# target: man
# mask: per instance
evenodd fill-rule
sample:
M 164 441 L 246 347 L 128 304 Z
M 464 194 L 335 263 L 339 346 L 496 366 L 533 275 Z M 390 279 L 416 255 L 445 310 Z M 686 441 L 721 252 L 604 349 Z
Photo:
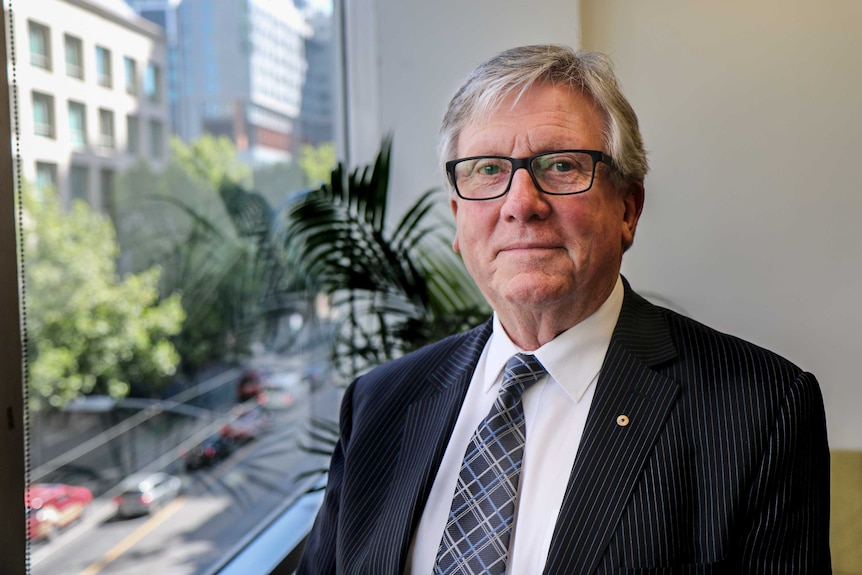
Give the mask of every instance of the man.
M 647 302 L 619 275 L 623 252 L 632 244 L 644 201 L 645 154 L 636 119 L 604 56 L 556 46 L 527 46 L 501 53 L 474 70 L 454 97 L 443 122 L 441 151 L 452 190 L 451 206 L 457 226 L 454 247 L 495 312 L 487 323 L 391 362 L 352 382 L 341 410 L 341 438 L 333 456 L 325 500 L 308 540 L 299 571 L 304 574 L 505 573 L 511 575 L 637 573 L 819 574 L 831 572 L 828 542 L 829 460 L 822 398 L 815 378 L 781 357 Z

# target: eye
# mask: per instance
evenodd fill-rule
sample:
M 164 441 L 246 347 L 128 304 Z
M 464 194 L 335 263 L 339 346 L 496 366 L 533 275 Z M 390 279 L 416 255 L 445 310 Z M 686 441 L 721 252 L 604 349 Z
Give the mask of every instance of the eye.
M 484 159 L 477 162 L 474 171 L 477 175 L 486 176 L 494 176 L 504 172 L 504 167 L 501 161 L 497 159 Z

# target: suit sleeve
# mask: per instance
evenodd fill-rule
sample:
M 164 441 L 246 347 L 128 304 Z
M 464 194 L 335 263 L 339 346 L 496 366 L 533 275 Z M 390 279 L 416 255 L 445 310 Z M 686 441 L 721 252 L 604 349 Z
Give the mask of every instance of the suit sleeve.
M 341 499 L 341 491 L 344 478 L 345 462 L 345 453 L 349 441 L 352 424 L 352 399 L 355 382 L 346 389 L 341 406 L 339 424 L 340 434 L 339 439 L 334 448 L 330 463 L 324 500 L 309 534 L 307 538 L 296 575 L 324 575 L 337 573 L 337 540 Z
M 832 573 L 829 542 L 830 466 L 824 408 L 819 386 L 813 374 L 801 373 L 792 383 L 777 415 L 767 449 L 752 487 L 749 499 L 750 529 L 742 535 L 740 560 L 744 573 L 761 574 L 809 573 L 824 574 Z

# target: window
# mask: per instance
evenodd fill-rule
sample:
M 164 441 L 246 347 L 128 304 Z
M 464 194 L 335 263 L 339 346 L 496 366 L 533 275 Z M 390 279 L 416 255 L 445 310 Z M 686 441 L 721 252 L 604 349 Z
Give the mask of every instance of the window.
M 74 148 L 84 148 L 87 144 L 86 121 L 86 109 L 84 104 L 77 102 L 69 101 L 68 106 L 69 125 L 70 137 L 70 142 Z
M 152 120 L 149 122 L 150 126 L 149 132 L 150 134 L 150 157 L 154 159 L 160 159 L 163 157 L 164 149 L 164 135 L 163 126 L 161 122 L 157 120 Z
M 127 115 L 126 119 L 127 135 L 127 153 L 130 155 L 138 155 L 140 152 L 140 129 L 138 116 L 132 115 Z
M 83 46 L 81 39 L 67 34 L 64 37 L 66 72 L 67 76 L 79 79 L 84 79 L 84 74 Z
M 71 165 L 69 175 L 69 195 L 71 202 L 78 200 L 89 202 L 89 195 L 88 191 L 89 185 L 89 167 L 81 165 Z
M 26 474 L 32 484 L 51 483 L 86 487 L 93 496 L 81 520 L 66 528 L 45 524 L 46 540 L 30 543 L 28 566 L 32 575 L 119 573 L 142 569 L 165 575 L 187 573 L 214 574 L 244 540 L 255 537 L 274 511 L 288 509 L 312 482 L 299 473 L 325 465 L 325 459 L 297 449 L 313 419 L 335 420 L 340 396 L 321 334 L 331 324 L 325 297 L 295 306 L 293 292 L 263 311 L 261 289 L 270 278 L 257 268 L 256 242 L 235 233 L 232 209 L 220 192 L 221 175 L 281 210 L 290 194 L 310 187 L 299 161 L 304 138 L 296 99 L 276 101 L 248 78 L 249 58 L 230 35 L 236 27 L 218 24 L 242 22 L 247 2 L 127 0 L 119 11 L 105 10 L 110 1 L 14 0 L 19 91 L 21 194 L 56 189 L 43 199 L 59 201 L 58 211 L 45 218 L 46 226 L 69 226 L 62 235 L 21 225 L 29 245 L 60 241 L 40 263 L 29 250 L 21 289 L 27 289 L 28 369 L 30 440 Z M 35 68 L 30 59 L 29 21 L 46 26 L 44 54 L 54 62 L 52 75 Z M 241 402 L 240 384 L 243 374 L 260 369 L 259 389 Z M 199 71 L 214 68 L 221 87 L 210 101 Z M 165 24 L 160 33 L 131 13 L 141 4 Z M 49 331 L 41 308 L 47 303 L 60 305 L 57 329 Z M 10 468 L 8 450 L 0 450 L 0 467 L 18 478 L 26 462 Z M 66 337 L 56 356 L 33 343 Z M 193 50 L 205 30 L 213 36 L 208 54 Z M 25 558 L 2 553 L 2 565 L 24 566 Z M 283 18 L 294 3 L 280 2 L 272 17 Z M 296 51 L 295 62 L 305 64 L 302 43 L 282 48 Z M 0 522 L 0 551 L 10 530 L 4 516 Z M 79 507 L 87 496 L 65 498 L 66 507 Z M 136 496 L 116 502 L 130 482 Z M 299 14 L 292 14 L 292 25 L 310 30 Z M 40 284 L 48 275 L 58 282 L 52 290 Z M 323 64 L 329 78 L 337 78 L 333 64 Z M 237 572 L 265 574 L 265 569 L 248 568 Z M 102 265 L 112 279 L 101 283 Z M 164 482 L 145 481 L 161 472 Z M 321 142 L 334 142 L 331 131 Z M 0 190 L 0 200 L 14 192 Z
M 29 26 L 30 61 L 33 66 L 47 70 L 51 70 L 51 53 L 50 32 L 49 28 L 36 22 L 30 21 Z
M 105 109 L 99 109 L 99 145 L 103 148 L 111 149 L 115 147 L 114 130 L 114 114 L 112 111 Z
M 32 96 L 34 131 L 35 135 L 51 138 L 55 138 L 55 131 L 54 100 L 53 96 L 33 91 Z
M 124 59 L 125 85 L 126 92 L 133 95 L 137 95 L 137 66 L 135 60 L 127 56 Z
M 35 188 L 42 198 L 48 191 L 56 193 L 57 187 L 57 164 L 46 162 L 36 162 L 36 175 Z
M 159 67 L 150 61 L 147 66 L 144 81 L 144 92 L 148 100 L 152 102 L 156 102 L 160 101 L 161 87 L 161 73 Z
M 111 51 L 101 46 L 96 46 L 96 65 L 97 83 L 102 86 L 110 88 L 112 85 Z
M 113 170 L 109 169 L 101 169 L 99 172 L 99 188 L 103 211 L 113 220 L 115 220 L 114 188 L 115 174 Z

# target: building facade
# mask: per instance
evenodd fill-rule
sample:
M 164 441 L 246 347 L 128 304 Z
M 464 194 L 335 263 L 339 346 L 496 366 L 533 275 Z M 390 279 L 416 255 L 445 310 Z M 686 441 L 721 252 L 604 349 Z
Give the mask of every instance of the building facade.
M 17 37 L 19 49 L 14 56 L 14 94 L 18 108 L 17 125 L 21 174 L 39 193 L 52 188 L 67 206 L 75 199 L 85 200 L 95 209 L 111 214 L 113 207 L 113 189 L 117 173 L 143 159 L 158 169 L 167 163 L 169 127 L 165 74 L 167 55 L 164 32 L 159 27 L 140 17 L 121 0 L 28 0 L 15 4 L 10 25 Z

